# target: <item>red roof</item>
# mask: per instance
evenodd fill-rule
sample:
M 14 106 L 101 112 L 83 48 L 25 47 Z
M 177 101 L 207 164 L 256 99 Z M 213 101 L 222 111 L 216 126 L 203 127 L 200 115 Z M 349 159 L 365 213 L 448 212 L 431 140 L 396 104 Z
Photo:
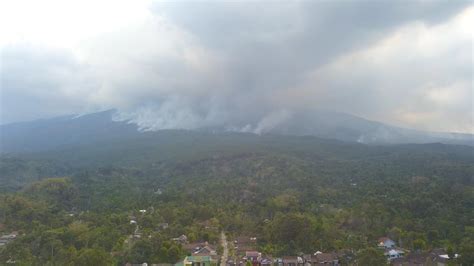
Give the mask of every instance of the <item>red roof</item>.
M 379 242 L 384 242 L 389 240 L 392 241 L 394 241 L 387 237 L 382 237 L 380 238 L 379 238 L 378 242 L 381 243 Z
M 247 257 L 257 257 L 259 256 L 259 252 L 257 251 L 246 251 L 245 254 Z

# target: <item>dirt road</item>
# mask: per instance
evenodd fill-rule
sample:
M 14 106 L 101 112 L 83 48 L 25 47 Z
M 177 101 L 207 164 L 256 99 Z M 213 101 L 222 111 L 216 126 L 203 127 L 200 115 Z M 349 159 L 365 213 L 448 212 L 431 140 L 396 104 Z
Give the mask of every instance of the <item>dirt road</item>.
M 221 258 L 221 262 L 220 266 L 225 266 L 228 258 L 228 244 L 225 233 L 222 230 L 221 235 L 221 239 L 220 237 L 222 248 L 223 246 L 223 253 Z

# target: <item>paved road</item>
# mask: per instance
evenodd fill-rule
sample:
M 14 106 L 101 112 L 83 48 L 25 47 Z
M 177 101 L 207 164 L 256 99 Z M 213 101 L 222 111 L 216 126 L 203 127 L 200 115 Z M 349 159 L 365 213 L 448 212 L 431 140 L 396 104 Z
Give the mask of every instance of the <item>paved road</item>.
M 228 258 L 228 244 L 225 233 L 222 230 L 221 235 L 221 244 L 223 248 L 223 253 L 221 258 L 221 262 L 220 266 L 225 266 Z

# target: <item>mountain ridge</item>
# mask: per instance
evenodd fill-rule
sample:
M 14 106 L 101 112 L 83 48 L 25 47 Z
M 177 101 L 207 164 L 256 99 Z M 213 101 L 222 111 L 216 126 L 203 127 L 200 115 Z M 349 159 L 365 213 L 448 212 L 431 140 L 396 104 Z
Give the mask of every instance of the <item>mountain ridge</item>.
M 141 131 L 137 125 L 131 121 L 125 120 L 119 121 L 113 118 L 117 111 L 113 109 L 104 111 L 82 115 L 70 115 L 24 122 L 0 125 L 0 153 L 23 153 L 52 150 L 70 146 L 115 141 L 127 141 L 149 135 L 153 135 L 164 130 L 150 131 Z M 417 144 L 428 143 L 460 144 L 474 146 L 473 135 L 458 133 L 427 132 L 396 127 L 347 114 L 323 111 L 296 116 L 286 122 L 281 123 L 258 135 L 271 134 L 297 136 L 313 136 L 328 139 L 335 139 L 340 141 L 379 145 L 413 143 Z M 192 131 L 197 131 L 212 134 L 220 134 L 232 132 L 255 134 L 255 132 L 223 128 L 200 128 Z

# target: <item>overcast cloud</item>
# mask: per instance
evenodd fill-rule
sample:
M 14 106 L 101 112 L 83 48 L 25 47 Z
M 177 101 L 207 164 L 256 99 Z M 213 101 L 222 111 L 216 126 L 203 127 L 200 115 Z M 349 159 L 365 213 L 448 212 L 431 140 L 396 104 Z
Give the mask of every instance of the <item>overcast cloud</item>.
M 0 32 L 1 124 L 65 114 L 90 112 L 113 108 L 120 110 L 117 119 L 131 119 L 143 129 L 224 127 L 238 130 L 260 132 L 307 110 L 330 109 L 396 125 L 438 131 L 474 132 L 473 113 L 473 45 L 474 5 L 469 1 L 274 1 L 193 2 L 104 1 L 99 4 L 89 1 L 20 1 L 0 4 Z

